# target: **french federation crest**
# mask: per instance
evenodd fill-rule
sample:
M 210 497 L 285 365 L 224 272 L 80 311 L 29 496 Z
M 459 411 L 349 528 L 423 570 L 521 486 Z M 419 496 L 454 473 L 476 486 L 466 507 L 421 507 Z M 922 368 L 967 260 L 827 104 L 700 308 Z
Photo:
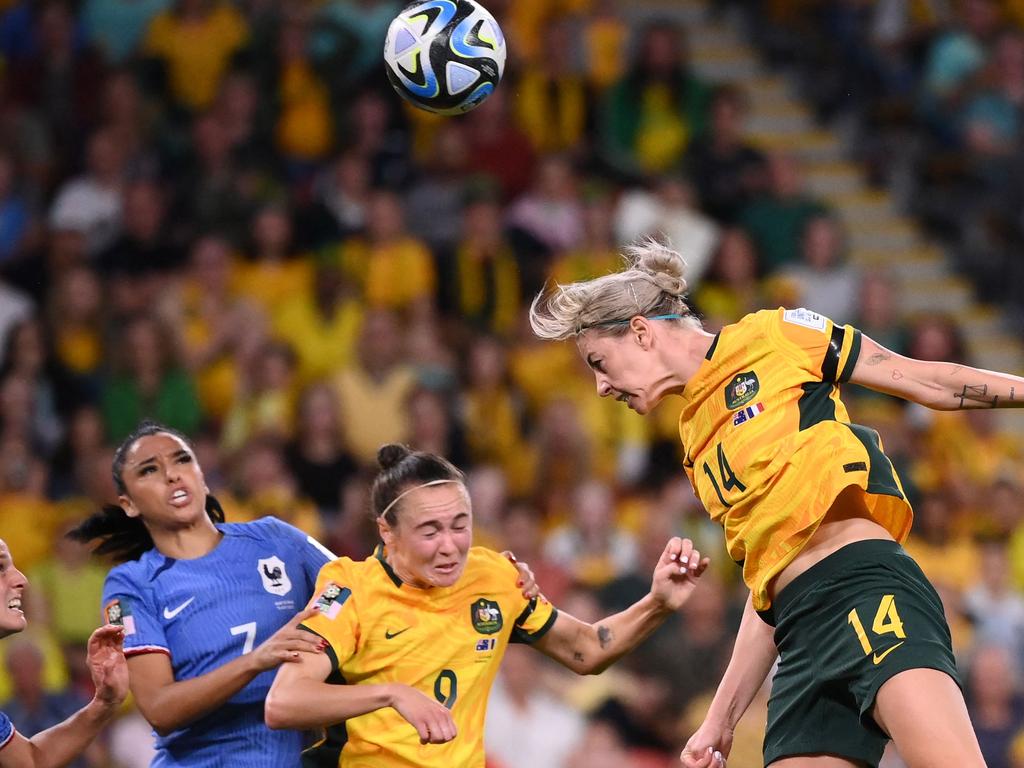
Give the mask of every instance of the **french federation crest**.
M 269 593 L 282 596 L 288 593 L 292 587 L 291 581 L 287 574 L 284 562 L 276 556 L 259 559 L 257 567 L 265 590 Z
M 725 388 L 725 405 L 730 410 L 734 410 L 743 406 L 752 401 L 759 391 L 759 381 L 755 373 L 751 371 L 738 374 Z
M 499 633 L 503 626 L 503 620 L 499 604 L 492 600 L 481 598 L 471 605 L 471 618 L 474 628 L 478 632 L 486 635 Z

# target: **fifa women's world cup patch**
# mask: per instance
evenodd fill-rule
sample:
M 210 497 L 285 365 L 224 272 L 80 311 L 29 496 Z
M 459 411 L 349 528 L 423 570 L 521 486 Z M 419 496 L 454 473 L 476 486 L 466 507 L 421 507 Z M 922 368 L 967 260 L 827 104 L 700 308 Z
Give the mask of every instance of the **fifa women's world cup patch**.
M 314 606 L 321 613 L 330 619 L 336 618 L 343 605 L 351 595 L 351 590 L 346 587 L 342 587 L 332 582 L 328 582 L 315 601 Z
M 104 618 L 107 624 L 124 627 L 125 635 L 131 635 L 135 633 L 136 629 L 132 608 L 130 601 L 124 598 L 115 598 L 108 603 L 104 608 Z
M 481 598 L 471 605 L 471 618 L 474 629 L 478 632 L 486 635 L 499 633 L 503 626 L 503 619 L 500 607 L 497 602 L 485 598 Z

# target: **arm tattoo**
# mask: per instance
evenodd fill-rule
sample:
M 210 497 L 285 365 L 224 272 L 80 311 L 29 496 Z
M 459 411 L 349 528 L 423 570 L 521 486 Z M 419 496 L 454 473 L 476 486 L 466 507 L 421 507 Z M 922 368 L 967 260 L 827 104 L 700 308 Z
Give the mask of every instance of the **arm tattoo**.
M 894 369 L 891 373 L 891 378 L 893 381 L 897 381 L 903 378 L 903 373 L 897 369 Z
M 878 352 L 871 355 L 865 362 L 868 365 L 877 365 L 887 360 L 891 359 L 892 355 L 886 352 Z
M 597 629 L 598 640 L 601 648 L 604 649 L 612 642 L 612 634 L 611 630 L 604 626 L 599 626 Z
M 954 397 L 960 400 L 960 404 L 959 408 L 962 409 L 966 407 L 965 401 L 970 401 L 988 404 L 992 407 L 997 407 L 998 403 L 998 395 L 988 396 L 988 389 L 985 383 L 980 385 L 964 385 L 961 392 L 954 394 Z
M 583 662 L 584 660 L 584 655 L 580 652 L 575 650 L 574 655 L 574 660 L 578 662 Z
M 1011 402 L 1016 400 L 1015 399 L 1015 387 L 1011 386 L 1010 389 L 1009 399 Z

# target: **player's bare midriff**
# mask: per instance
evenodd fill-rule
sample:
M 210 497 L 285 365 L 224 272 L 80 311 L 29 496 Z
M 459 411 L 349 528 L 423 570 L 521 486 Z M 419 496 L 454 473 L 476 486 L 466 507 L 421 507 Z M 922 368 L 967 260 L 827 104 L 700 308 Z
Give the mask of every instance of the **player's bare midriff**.
M 836 498 L 817 530 L 793 561 L 777 575 L 769 585 L 769 594 L 772 599 L 798 576 L 822 560 L 848 544 L 858 541 L 878 539 L 893 540 L 892 535 L 882 526 L 868 517 L 869 513 L 864 506 L 862 492 L 856 486 L 849 486 Z

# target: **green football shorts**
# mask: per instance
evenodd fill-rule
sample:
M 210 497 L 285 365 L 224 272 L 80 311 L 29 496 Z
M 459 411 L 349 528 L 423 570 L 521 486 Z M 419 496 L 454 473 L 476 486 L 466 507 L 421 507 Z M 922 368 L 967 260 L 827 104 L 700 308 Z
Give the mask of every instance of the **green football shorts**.
M 877 692 L 888 679 L 905 670 L 927 667 L 948 673 L 962 688 L 951 646 L 951 639 L 941 600 L 916 563 L 895 541 L 871 540 L 851 543 L 818 563 L 787 585 L 761 617 L 775 626 L 775 640 L 781 656 L 772 685 L 764 747 L 765 766 L 785 757 L 822 753 L 836 755 L 874 767 L 878 765 L 888 739 L 871 715 Z

